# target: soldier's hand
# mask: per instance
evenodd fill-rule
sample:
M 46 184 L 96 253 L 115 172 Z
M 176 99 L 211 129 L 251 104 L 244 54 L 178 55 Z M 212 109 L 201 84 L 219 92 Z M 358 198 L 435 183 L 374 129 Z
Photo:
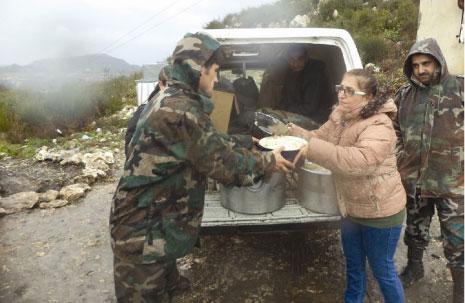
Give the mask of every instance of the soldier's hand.
M 257 151 L 258 149 L 257 147 L 259 143 L 259 139 L 256 138 L 252 136 L 252 150 Z
M 293 163 L 285 159 L 281 154 L 282 150 L 283 152 L 284 147 L 280 147 L 272 151 L 274 155 L 276 163 L 275 164 L 274 170 L 277 171 L 287 173 L 293 170 L 294 170 L 295 167 Z

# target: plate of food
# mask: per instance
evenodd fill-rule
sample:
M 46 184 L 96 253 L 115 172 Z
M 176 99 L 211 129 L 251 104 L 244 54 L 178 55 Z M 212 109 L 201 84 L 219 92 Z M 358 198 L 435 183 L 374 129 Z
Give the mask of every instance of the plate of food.
M 300 149 L 306 145 L 307 141 L 303 138 L 292 136 L 269 136 L 259 140 L 258 144 L 261 149 L 269 151 L 282 147 L 283 147 L 283 151 L 281 153 L 283 156 L 285 158 L 292 161 L 295 157 Z

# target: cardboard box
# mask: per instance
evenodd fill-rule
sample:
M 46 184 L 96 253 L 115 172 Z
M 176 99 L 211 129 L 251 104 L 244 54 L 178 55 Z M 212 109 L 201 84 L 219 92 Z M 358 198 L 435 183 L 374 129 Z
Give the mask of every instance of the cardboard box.
M 235 98 L 234 94 L 220 91 L 213 91 L 212 98 L 214 104 L 214 108 L 210 116 L 212 121 L 213 125 L 218 132 L 223 133 L 227 133 L 233 103 Z

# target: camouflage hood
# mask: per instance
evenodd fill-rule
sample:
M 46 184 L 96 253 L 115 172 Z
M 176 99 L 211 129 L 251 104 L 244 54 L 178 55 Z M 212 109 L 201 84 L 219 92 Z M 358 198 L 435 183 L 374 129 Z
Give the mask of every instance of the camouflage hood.
M 439 83 L 441 83 L 448 77 L 448 73 L 447 64 L 440 48 L 437 42 L 434 38 L 430 38 L 416 42 L 413 46 L 412 46 L 406 59 L 404 63 L 404 73 L 409 80 L 411 82 L 415 85 L 420 85 L 419 81 L 415 81 L 415 79 L 412 74 L 413 74 L 411 63 L 411 56 L 418 54 L 424 54 L 433 56 L 439 64 L 439 68 L 440 76 Z
M 210 59 L 213 54 L 220 46 L 218 41 L 206 33 L 199 32 L 194 34 L 188 33 L 178 42 L 172 55 L 171 64 L 167 69 L 168 81 L 172 80 L 186 84 L 197 92 L 201 67 Z

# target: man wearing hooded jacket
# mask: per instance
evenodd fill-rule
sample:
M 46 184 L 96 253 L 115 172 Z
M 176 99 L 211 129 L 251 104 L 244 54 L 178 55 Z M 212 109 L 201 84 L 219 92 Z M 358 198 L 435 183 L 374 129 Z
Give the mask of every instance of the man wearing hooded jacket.
M 398 136 L 398 166 L 407 195 L 407 225 L 403 241 L 408 247 L 408 264 L 400 275 L 405 289 L 424 276 L 422 258 L 429 241 L 429 227 L 436 207 L 440 223 L 445 257 L 447 258 L 453 281 L 453 302 L 463 302 L 463 267 L 464 261 L 463 198 L 464 173 L 463 142 L 464 138 L 463 79 L 449 74 L 445 59 L 435 39 L 431 38 L 415 43 L 411 48 L 404 65 L 404 73 L 410 82 L 400 88 L 396 95 L 398 110 L 396 129 Z
M 118 302 L 189 302 L 182 292 L 189 288 L 187 279 L 180 276 L 176 268 L 176 259 L 190 253 L 197 242 L 202 217 L 207 176 L 227 185 L 249 185 L 275 170 L 286 171 L 293 168 L 293 164 L 281 157 L 280 150 L 260 154 L 252 149 L 252 136 L 230 136 L 217 133 L 213 127 L 209 116 L 213 109 L 213 103 L 209 98 L 217 79 L 219 42 L 204 33 L 186 34 L 177 45 L 172 56 L 173 62 L 168 68 L 167 88 L 148 104 L 141 114 L 129 146 L 123 174 L 116 189 L 110 215 L 110 229 L 114 259 L 115 292 Z

